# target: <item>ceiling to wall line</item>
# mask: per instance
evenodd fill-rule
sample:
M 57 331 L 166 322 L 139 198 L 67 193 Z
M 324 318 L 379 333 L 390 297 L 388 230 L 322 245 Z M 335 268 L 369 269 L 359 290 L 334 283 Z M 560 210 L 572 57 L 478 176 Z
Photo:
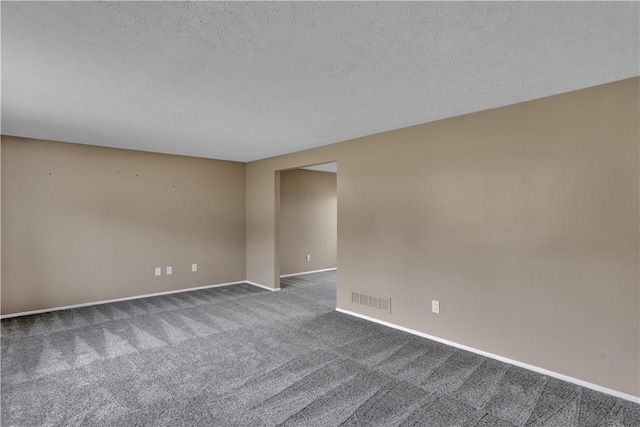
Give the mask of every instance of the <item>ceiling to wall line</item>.
M 243 2 L 1 2 L 2 30 L 2 134 L 239 161 L 250 161 L 394 129 L 583 88 L 639 75 L 639 2 L 588 3 L 576 2 L 391 2 L 385 3 Z

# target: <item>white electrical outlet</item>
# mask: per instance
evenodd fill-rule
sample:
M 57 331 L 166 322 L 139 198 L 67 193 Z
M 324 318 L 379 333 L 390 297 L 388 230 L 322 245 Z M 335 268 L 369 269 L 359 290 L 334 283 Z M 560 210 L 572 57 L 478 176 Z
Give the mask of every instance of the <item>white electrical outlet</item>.
M 439 313 L 439 301 L 435 300 L 432 300 L 432 312 L 435 313 Z
M 167 275 L 171 275 L 172 273 L 172 266 L 167 266 L 166 269 L 166 273 Z
M 192 264 L 191 269 L 192 272 L 197 272 L 198 269 L 197 264 Z
M 161 276 L 161 267 L 156 267 L 155 270 L 155 276 Z
M 311 255 L 306 255 L 306 261 L 310 261 L 311 259 Z

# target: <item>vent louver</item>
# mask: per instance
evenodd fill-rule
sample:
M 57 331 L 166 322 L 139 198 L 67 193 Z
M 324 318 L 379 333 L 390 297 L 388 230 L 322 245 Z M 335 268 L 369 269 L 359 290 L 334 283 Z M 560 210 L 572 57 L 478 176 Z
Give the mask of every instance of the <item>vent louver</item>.
M 365 306 L 377 310 L 385 312 L 390 314 L 390 298 L 385 297 L 375 296 L 370 294 L 357 291 L 352 291 L 351 296 L 351 302 L 358 305 Z
M 369 304 L 369 296 L 365 294 L 360 294 L 360 304 L 368 306 Z
M 374 296 L 370 296 L 369 303 L 369 307 L 378 309 L 379 307 L 379 298 Z
M 356 292 L 352 292 L 352 297 L 351 299 L 352 303 L 356 303 L 359 304 L 360 300 L 360 294 Z

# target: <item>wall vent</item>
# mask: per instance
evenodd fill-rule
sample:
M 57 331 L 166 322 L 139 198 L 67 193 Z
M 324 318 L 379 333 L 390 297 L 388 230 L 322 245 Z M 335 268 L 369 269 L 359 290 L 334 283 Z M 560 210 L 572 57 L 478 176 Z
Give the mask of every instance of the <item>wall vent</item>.
M 380 299 L 379 309 L 386 312 L 390 313 L 390 299 Z
M 369 296 L 366 294 L 360 294 L 360 305 L 363 305 L 368 306 L 369 304 Z
M 360 300 L 360 294 L 352 291 L 352 303 L 354 303 L 359 304 Z
M 357 291 L 352 291 L 351 296 L 351 302 L 355 304 L 368 307 L 373 309 L 385 312 L 390 314 L 390 298 L 373 295 Z
M 370 296 L 369 303 L 369 307 L 377 309 L 379 309 L 379 298 L 374 296 Z

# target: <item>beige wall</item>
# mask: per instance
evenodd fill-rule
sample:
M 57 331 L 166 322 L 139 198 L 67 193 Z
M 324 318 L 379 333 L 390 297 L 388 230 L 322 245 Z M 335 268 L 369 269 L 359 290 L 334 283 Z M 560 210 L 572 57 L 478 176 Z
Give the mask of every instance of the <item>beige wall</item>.
M 10 137 L 2 136 L 2 310 L 3 314 L 243 280 L 245 275 L 245 164 Z M 163 276 L 154 277 L 155 266 L 163 266 Z M 166 276 L 164 267 L 173 266 L 173 275 Z M 191 263 L 198 263 L 198 272 L 191 273 Z
M 338 307 L 360 313 L 640 397 L 639 192 L 639 78 L 634 78 L 588 89 L 376 135 L 247 164 L 247 279 L 274 288 L 279 276 L 277 225 L 277 170 L 338 160 L 341 169 L 338 185 Z M 392 301 L 391 315 L 351 304 L 351 288 L 390 297 Z M 429 312 L 432 298 L 441 301 L 440 315 Z
M 280 206 L 279 225 L 280 237 L 279 244 L 280 266 L 280 274 L 289 274 L 336 267 L 337 224 L 337 199 L 336 188 L 337 174 L 334 173 L 297 169 L 280 172 Z M 306 254 L 311 255 L 311 261 L 306 261 Z

